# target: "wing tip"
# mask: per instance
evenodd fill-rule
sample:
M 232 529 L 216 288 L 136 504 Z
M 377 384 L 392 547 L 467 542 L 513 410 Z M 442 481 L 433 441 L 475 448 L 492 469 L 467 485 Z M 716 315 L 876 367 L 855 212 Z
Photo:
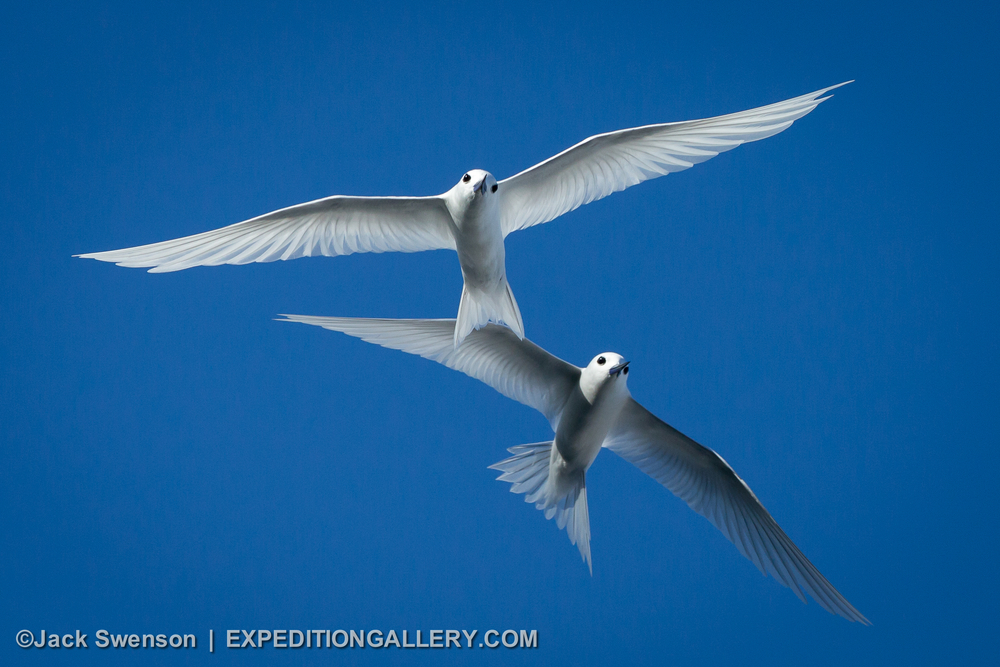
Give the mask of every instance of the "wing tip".
M 872 622 L 868 619 L 855 608 L 845 598 L 843 602 L 845 609 L 827 610 L 838 615 L 852 623 L 856 622 L 863 626 L 868 627 L 873 626 Z
M 277 317 L 272 318 L 272 321 L 313 324 L 315 323 L 308 320 L 318 319 L 316 316 L 312 316 L 289 314 L 278 314 Z
M 100 251 L 102 252 L 83 253 L 72 255 L 73 258 L 90 259 L 94 259 L 100 261 L 108 262 L 113 260 L 109 258 L 103 257 L 109 251 Z
M 809 95 L 814 98 L 817 104 L 818 104 L 829 99 L 834 95 L 826 95 L 829 92 L 854 82 L 856 81 L 854 79 L 846 81 L 819 90 Z M 824 95 L 826 96 L 821 98 L 819 97 Z
M 181 270 L 177 268 L 163 268 L 166 264 L 160 265 L 127 260 L 118 255 L 119 251 L 100 251 L 102 252 L 84 253 L 72 255 L 72 258 L 91 259 L 102 262 L 109 263 L 113 263 L 117 266 L 125 268 L 148 268 L 148 272 L 153 273 L 160 273 Z
M 808 604 L 808 598 L 810 598 L 829 613 L 839 616 L 852 623 L 857 622 L 864 626 L 872 626 L 872 622 L 868 619 L 857 609 L 824 578 L 834 595 L 831 599 L 825 600 L 820 597 L 817 592 L 803 587 L 798 583 L 793 586 L 788 586 L 800 599 L 804 604 Z M 785 584 L 780 579 L 774 577 L 777 582 Z

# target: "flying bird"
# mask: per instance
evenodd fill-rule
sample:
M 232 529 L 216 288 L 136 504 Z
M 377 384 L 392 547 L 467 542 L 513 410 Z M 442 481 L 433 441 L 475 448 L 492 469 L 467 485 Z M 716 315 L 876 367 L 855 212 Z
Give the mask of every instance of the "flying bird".
M 606 447 L 654 478 L 714 525 L 766 575 L 770 574 L 804 601 L 806 592 L 828 611 L 855 622 L 870 624 L 834 587 L 791 541 L 750 489 L 722 457 L 658 419 L 632 398 L 627 386 L 630 363 L 620 355 L 609 351 L 594 357 L 585 368 L 579 368 L 552 355 L 526 339 L 519 339 L 510 329 L 491 324 L 472 332 L 458 349 L 453 346 L 454 319 L 396 320 L 283 315 L 285 320 L 319 326 L 386 347 L 425 357 L 486 383 L 504 395 L 543 413 L 554 431 L 554 440 L 511 447 L 512 456 L 490 467 L 503 472 L 497 479 L 511 483 L 511 492 L 521 493 L 569 536 L 592 572 L 586 481 L 587 471 L 601 450 Z
M 416 251 L 448 249 L 457 251 L 464 281 L 452 343 L 456 349 L 469 332 L 491 321 L 507 324 L 521 338 L 525 337 L 522 317 L 506 276 L 504 238 L 512 232 L 547 222 L 577 208 L 635 184 L 685 169 L 745 143 L 764 139 L 782 131 L 828 98 L 822 95 L 840 86 L 832 86 L 812 93 L 748 111 L 699 120 L 651 125 L 596 135 L 510 178 L 498 182 L 489 171 L 471 169 L 446 193 L 428 197 L 361 197 L 337 195 L 285 208 L 222 228 L 182 238 L 130 248 L 77 255 L 128 267 L 149 268 L 150 272 L 170 272 L 194 267 L 285 260 L 317 255 L 336 256 L 361 252 Z

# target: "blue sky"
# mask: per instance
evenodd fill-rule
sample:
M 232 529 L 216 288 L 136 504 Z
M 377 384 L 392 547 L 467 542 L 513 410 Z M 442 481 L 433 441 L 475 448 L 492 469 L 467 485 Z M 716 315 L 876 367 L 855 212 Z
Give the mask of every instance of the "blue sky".
M 137 657 L 94 648 L 94 631 L 218 634 L 229 628 L 538 629 L 538 650 L 350 651 L 331 656 L 291 651 L 146 652 L 149 664 L 338 661 L 352 663 L 676 664 L 934 664 L 995 659 L 998 523 L 995 499 L 998 313 L 995 114 L 998 76 L 995 5 L 668 3 L 594 5 L 551 3 L 442 5 L 231 4 L 193 10 L 170 3 L 11 6 L 0 26 L 0 196 L 5 253 L 0 266 L 0 529 L 0 655 L 23 664 L 117 664 Z M 812 561 L 874 625 L 867 629 L 828 614 L 760 574 L 711 525 L 630 465 L 604 452 L 589 473 L 594 577 L 566 538 L 486 470 L 513 445 L 549 439 L 542 416 L 447 368 L 321 330 L 272 322 L 277 313 L 387 317 L 451 317 L 462 283 L 454 253 L 360 255 L 154 275 L 70 257 L 203 231 L 327 194 L 422 195 L 444 192 L 469 168 L 482 167 L 503 179 L 599 131 L 734 112 L 851 79 L 855 82 L 782 135 L 737 149 L 695 168 L 629 190 L 507 239 L 507 267 L 529 338 L 574 364 L 611 349 L 632 359 L 631 393 L 654 413 L 725 457 Z M 19 650 L 13 636 L 20 629 L 91 633 L 89 651 Z

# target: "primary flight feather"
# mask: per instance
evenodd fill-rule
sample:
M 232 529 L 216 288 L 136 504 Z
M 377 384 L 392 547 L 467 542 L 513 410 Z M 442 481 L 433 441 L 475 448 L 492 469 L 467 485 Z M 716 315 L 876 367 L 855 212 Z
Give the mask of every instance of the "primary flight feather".
M 609 449 L 653 477 L 721 531 L 758 568 L 792 590 L 804 601 L 807 593 L 827 611 L 866 625 L 871 623 L 843 597 L 792 542 L 746 484 L 718 454 L 692 440 L 654 416 L 633 399 L 627 387 L 629 362 L 612 351 L 597 356 L 583 369 L 567 363 L 507 329 L 492 324 L 471 333 L 460 348 L 453 347 L 454 320 L 396 320 L 284 315 L 286 320 L 318 326 L 390 348 L 425 357 L 484 382 L 506 396 L 540 411 L 548 420 L 555 434 L 551 441 L 513 447 L 509 451 L 515 455 L 490 467 L 502 471 L 499 480 L 512 483 L 511 492 L 520 493 L 565 531 L 591 568 L 590 532 L 585 474 L 602 448 Z
M 469 332 L 491 321 L 507 324 L 521 339 L 525 334 L 520 312 L 506 277 L 504 238 L 511 232 L 552 220 L 576 208 L 646 180 L 683 170 L 743 144 L 779 133 L 827 99 L 824 95 L 838 86 L 832 86 L 812 93 L 755 109 L 707 119 L 645 126 L 593 136 L 553 157 L 501 182 L 484 170 L 471 170 L 449 191 L 432 197 L 370 197 L 334 196 L 286 208 L 216 230 L 177 239 L 130 248 L 77 255 L 123 266 L 149 268 L 150 272 L 170 272 L 194 267 L 284 260 L 317 255 L 335 256 L 363 252 L 413 252 L 443 248 L 457 251 L 464 281 L 452 346 L 457 347 Z

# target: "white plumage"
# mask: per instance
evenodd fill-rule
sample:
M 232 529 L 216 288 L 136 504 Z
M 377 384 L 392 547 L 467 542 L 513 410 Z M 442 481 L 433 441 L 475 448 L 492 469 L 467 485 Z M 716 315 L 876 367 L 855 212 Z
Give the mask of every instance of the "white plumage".
M 806 593 L 826 610 L 865 625 L 870 622 L 836 590 L 788 537 L 742 479 L 717 453 L 695 442 L 648 412 L 632 398 L 627 388 L 628 363 L 618 353 L 602 353 L 581 369 L 556 357 L 506 328 L 490 325 L 471 333 L 458 350 L 451 343 L 456 320 L 392 320 L 284 315 L 287 321 L 299 322 L 338 331 L 372 343 L 428 358 L 486 383 L 504 395 L 544 413 L 555 433 L 554 441 L 511 447 L 512 457 L 491 466 L 503 472 L 498 479 L 512 483 L 511 491 L 522 494 L 566 531 L 587 564 L 591 566 L 590 533 L 586 495 L 586 473 L 602 447 L 612 451 L 653 477 L 715 526 L 762 571 L 793 590 L 804 602 Z
M 531 168 L 498 183 L 490 173 L 472 169 L 449 191 L 433 197 L 365 197 L 333 196 L 280 210 L 223 228 L 173 240 L 124 249 L 78 255 L 129 267 L 149 268 L 150 272 L 170 272 L 194 267 L 277 261 L 317 255 L 335 256 L 363 252 L 413 252 L 446 248 L 457 251 L 465 283 L 452 342 L 456 348 L 470 331 L 492 321 L 506 323 L 523 339 L 523 321 L 506 277 L 504 239 L 510 232 L 547 222 L 578 207 L 641 182 L 690 167 L 747 142 L 756 141 L 780 133 L 823 101 L 834 86 L 765 107 L 707 119 L 647 126 L 596 135 Z

